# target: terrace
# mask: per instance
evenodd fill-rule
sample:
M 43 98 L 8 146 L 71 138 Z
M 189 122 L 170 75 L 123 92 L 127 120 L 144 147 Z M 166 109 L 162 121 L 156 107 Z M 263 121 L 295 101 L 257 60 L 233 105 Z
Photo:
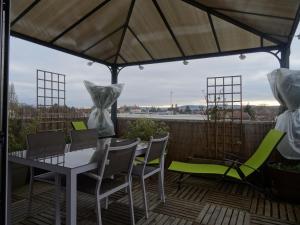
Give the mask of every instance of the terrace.
M 3 67 L 3 77 L 4 87 L 8 86 L 8 77 L 9 35 L 32 42 L 105 65 L 110 69 L 112 85 L 118 83 L 118 76 L 123 67 L 213 57 L 260 52 L 270 53 L 277 58 L 281 67 L 289 68 L 290 46 L 299 22 L 300 10 L 300 1 L 292 0 L 281 3 L 271 0 L 249 2 L 245 0 L 237 1 L 171 0 L 128 0 L 120 1 L 108 0 L 83 2 L 75 0 L 69 1 L 29 1 L 6 0 L 1 2 L 1 18 L 5 18 L 2 29 L 6 35 L 2 37 Z M 223 160 L 223 155 L 218 153 L 218 142 L 210 142 L 206 131 L 207 121 L 167 121 L 171 135 L 166 167 L 165 188 L 167 197 L 165 205 L 157 200 L 157 181 L 155 177 L 147 181 L 147 191 L 150 204 L 150 217 L 145 219 L 143 210 L 141 189 L 138 182 L 134 179 L 133 192 L 136 224 L 251 224 L 300 224 L 300 205 L 265 196 L 248 186 L 241 183 L 202 176 L 193 176 L 183 182 L 181 189 L 177 192 L 177 182 L 178 174 L 167 171 L 167 167 L 172 160 L 201 160 L 205 158 L 212 160 Z M 40 225 L 53 224 L 54 212 L 53 186 L 38 183 L 34 196 L 33 213 L 29 218 L 26 213 L 28 185 L 13 189 L 11 208 L 7 209 L 8 186 L 7 181 L 7 137 L 4 135 L 1 145 L 1 224 Z M 264 123 L 245 123 L 241 124 L 242 134 L 242 157 L 248 157 L 253 153 L 264 136 L 275 124 L 271 122 Z M 123 192 L 111 196 L 108 209 L 103 211 L 103 224 L 130 224 L 127 198 Z M 96 224 L 95 201 L 91 196 L 78 192 L 77 215 L 77 224 Z M 117 102 L 111 108 L 111 116 L 117 130 L 118 137 L 122 135 L 127 128 L 128 118 L 117 118 Z M 3 98 L 1 102 L 2 109 L 1 120 L 1 135 L 7 134 L 7 99 Z M 63 224 L 74 225 L 67 217 L 68 212 L 65 200 L 62 200 L 62 210 L 61 215 Z M 0 97 L 7 95 L 7 89 L 3 89 Z M 234 126 L 229 121 L 224 126 Z M 11 212 L 11 221 L 7 212 Z M 214 148 L 215 152 L 209 150 Z
M 179 174 L 171 173 L 167 173 L 165 191 L 166 189 L 167 199 L 165 205 L 158 200 L 157 191 L 157 183 L 156 178 L 151 179 L 147 184 L 148 197 L 150 204 L 150 212 L 148 220 L 144 219 L 143 203 L 141 190 L 139 182 L 134 182 L 133 192 L 134 200 L 136 224 L 139 225 L 147 224 L 160 225 L 210 225 L 214 224 L 223 225 L 268 225 L 295 225 L 300 223 L 300 205 L 290 203 L 274 199 L 267 198 L 258 193 L 254 190 L 243 184 L 225 181 L 221 182 L 211 178 L 192 177 L 187 180 L 178 192 L 176 180 Z M 24 210 L 27 206 L 27 187 L 20 188 L 15 191 L 13 197 L 13 224 L 18 225 L 47 225 L 53 224 L 54 211 L 53 206 L 53 186 L 47 186 L 44 184 L 37 184 L 34 199 L 34 214 L 30 217 L 26 217 Z M 103 223 L 109 225 L 121 225 L 130 224 L 128 209 L 127 196 L 123 193 L 111 196 L 108 210 L 103 210 Z M 92 196 L 78 192 L 78 225 L 89 225 L 96 224 L 95 201 Z M 64 222 L 65 210 L 61 214 Z

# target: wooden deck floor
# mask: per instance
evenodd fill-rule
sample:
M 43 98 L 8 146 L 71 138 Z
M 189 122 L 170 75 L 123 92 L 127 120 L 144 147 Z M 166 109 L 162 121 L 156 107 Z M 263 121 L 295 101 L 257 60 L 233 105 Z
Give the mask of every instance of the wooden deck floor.
M 247 186 L 231 182 L 217 182 L 211 179 L 195 177 L 192 177 L 185 181 L 180 191 L 176 193 L 176 180 L 179 175 L 172 173 L 167 173 L 165 191 L 166 189 L 167 199 L 165 205 L 158 200 L 157 191 L 157 181 L 155 177 L 147 182 L 148 199 L 151 209 L 150 216 L 147 221 L 144 217 L 142 195 L 138 181 L 134 183 L 134 195 L 135 217 L 137 225 L 151 224 L 156 225 L 194 225 L 207 224 L 212 225 L 217 224 L 232 225 L 257 224 L 268 225 L 285 225 L 300 224 L 300 205 L 293 204 L 276 200 L 266 199 Z M 36 183 L 33 207 L 33 215 L 30 217 L 26 217 L 27 198 L 27 187 L 25 186 L 13 192 L 13 224 L 20 225 L 44 225 L 53 224 L 53 187 L 40 183 Z M 127 203 L 127 196 L 122 192 L 110 198 L 109 210 L 103 210 L 103 219 L 104 225 L 117 225 L 130 224 L 129 219 L 129 213 Z M 96 225 L 95 202 L 94 197 L 83 193 L 78 193 L 78 225 Z M 62 207 L 62 223 L 64 224 L 65 216 L 64 207 Z

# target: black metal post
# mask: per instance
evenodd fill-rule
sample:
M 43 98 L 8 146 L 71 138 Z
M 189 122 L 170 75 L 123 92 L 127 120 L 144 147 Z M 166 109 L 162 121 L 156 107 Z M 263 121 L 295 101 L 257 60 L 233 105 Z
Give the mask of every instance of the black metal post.
M 8 195 L 7 197 L 8 189 L 8 164 L 7 162 L 8 152 L 7 148 L 8 144 L 8 97 L 9 75 L 9 51 L 10 29 L 10 0 L 1 0 L 1 20 L 1 42 L 0 44 L 1 48 L 0 53 L 1 51 L 0 63 L 1 67 L 0 84 L 1 97 L 0 101 L 1 103 L 0 107 L 2 108 L 0 121 L 1 120 L 0 146 L 1 170 L 1 180 L 0 215 L 0 224 L 8 224 L 7 215 L 8 211 L 7 207 Z
M 117 101 L 112 105 L 111 110 L 111 118 L 114 124 L 115 130 L 116 136 L 117 134 L 117 127 L 118 129 L 117 124 Z M 118 76 L 119 70 L 118 66 L 114 65 L 113 66 L 112 65 L 110 69 L 111 71 L 111 83 L 113 84 L 117 84 L 118 82 Z
M 283 68 L 288 68 L 290 67 L 289 63 L 290 51 L 290 47 L 288 46 L 284 48 L 281 51 L 280 67 Z

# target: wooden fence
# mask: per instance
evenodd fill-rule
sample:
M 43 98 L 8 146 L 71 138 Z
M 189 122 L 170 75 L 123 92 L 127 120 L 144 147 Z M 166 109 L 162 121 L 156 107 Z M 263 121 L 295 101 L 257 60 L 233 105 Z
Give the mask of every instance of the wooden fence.
M 169 126 L 170 134 L 170 138 L 168 148 L 168 163 L 172 160 L 178 160 L 183 161 L 191 158 L 203 158 L 215 160 L 222 160 L 224 157 L 222 149 L 223 149 L 223 142 L 217 142 L 217 153 L 215 150 L 215 146 L 211 146 L 214 140 L 210 140 L 211 138 L 215 139 L 214 135 L 210 134 L 207 135 L 207 128 L 208 124 L 207 121 L 187 120 L 158 120 L 164 122 Z M 247 158 L 254 152 L 265 135 L 270 129 L 274 127 L 274 122 L 257 122 L 244 122 L 242 125 L 242 135 L 241 146 L 237 147 L 236 146 L 232 149 L 226 149 L 226 152 L 235 153 L 243 157 Z M 128 118 L 118 118 L 118 133 L 120 137 L 125 133 L 130 121 L 134 121 L 136 119 Z M 223 139 L 223 135 L 220 132 L 219 136 Z M 227 146 L 229 148 L 228 143 Z

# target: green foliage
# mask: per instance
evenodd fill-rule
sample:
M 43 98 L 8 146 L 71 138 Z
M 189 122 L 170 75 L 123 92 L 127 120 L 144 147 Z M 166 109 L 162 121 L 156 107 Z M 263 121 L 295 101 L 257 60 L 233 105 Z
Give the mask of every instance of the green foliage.
M 133 122 L 129 122 L 128 129 L 128 130 L 124 136 L 126 138 L 132 139 L 135 138 L 139 137 L 140 139 L 144 141 L 148 141 L 149 140 L 151 136 L 164 134 L 164 133 L 168 132 L 169 128 L 166 124 L 167 123 L 155 121 L 147 118 L 140 118 L 142 119 L 138 119 Z
M 37 121 L 35 120 L 26 121 L 19 119 L 11 119 L 9 120 L 8 139 L 8 148 L 10 152 L 15 151 L 22 150 L 26 148 L 26 136 L 31 133 L 35 133 L 36 131 L 37 125 Z
M 248 104 L 247 104 L 244 109 L 244 112 L 248 114 L 249 115 L 251 120 L 256 120 L 256 113 L 252 106 L 251 106 Z
M 269 166 L 273 168 L 275 168 L 281 170 L 287 171 L 298 172 L 300 173 L 300 163 L 293 164 L 281 163 L 271 163 Z

